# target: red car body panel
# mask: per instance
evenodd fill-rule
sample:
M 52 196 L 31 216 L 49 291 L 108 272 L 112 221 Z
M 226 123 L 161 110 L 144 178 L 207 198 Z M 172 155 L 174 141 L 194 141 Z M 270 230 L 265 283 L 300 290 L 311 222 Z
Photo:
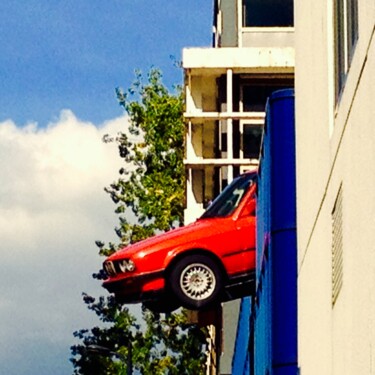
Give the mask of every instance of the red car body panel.
M 172 265 L 174 260 L 191 252 L 209 253 L 219 262 L 226 275 L 229 285 L 237 276 L 253 274 L 255 267 L 255 249 L 256 245 L 255 236 L 256 231 L 255 204 L 255 194 L 256 184 L 254 183 L 243 196 L 239 204 L 232 214 L 226 217 L 202 218 L 191 224 L 152 237 L 121 249 L 107 258 L 103 265 L 107 271 L 108 277 L 102 285 L 110 292 L 115 293 L 116 297 L 125 302 L 132 303 L 141 302 L 164 290 L 166 283 L 166 270 Z M 130 272 L 119 272 L 116 264 L 124 259 L 134 261 L 135 269 Z

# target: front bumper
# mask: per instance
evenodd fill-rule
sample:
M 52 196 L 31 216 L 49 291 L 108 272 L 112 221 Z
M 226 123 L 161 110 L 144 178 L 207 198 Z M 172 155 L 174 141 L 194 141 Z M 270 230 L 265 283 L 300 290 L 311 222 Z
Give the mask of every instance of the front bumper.
M 164 291 L 165 286 L 164 271 L 157 271 L 153 272 L 130 276 L 125 274 L 123 278 L 114 280 L 108 279 L 103 282 L 102 286 L 115 296 L 116 300 L 121 303 L 138 303 L 146 300 L 155 298 Z

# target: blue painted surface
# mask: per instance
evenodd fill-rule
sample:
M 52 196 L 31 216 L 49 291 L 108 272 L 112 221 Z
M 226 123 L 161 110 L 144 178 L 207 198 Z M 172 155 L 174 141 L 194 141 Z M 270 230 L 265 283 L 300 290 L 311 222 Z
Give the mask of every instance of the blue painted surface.
M 232 374 L 244 375 L 248 373 L 250 365 L 250 359 L 249 354 L 250 350 L 249 346 L 250 342 L 250 327 L 251 305 L 251 297 L 246 297 L 241 300 L 238 325 L 237 328 L 237 334 L 236 341 L 232 363 Z
M 265 375 L 298 375 L 297 358 L 297 250 L 296 227 L 296 179 L 295 156 L 294 95 L 293 90 L 288 89 L 273 93 L 268 101 L 259 170 L 257 212 L 257 247 L 256 294 L 251 305 L 251 311 L 245 311 L 245 306 L 241 311 L 239 321 L 239 333 L 247 324 L 249 328 L 247 336 L 238 333 L 232 369 L 234 375 L 246 374 Z M 245 353 L 236 353 L 248 347 L 247 362 L 243 360 Z

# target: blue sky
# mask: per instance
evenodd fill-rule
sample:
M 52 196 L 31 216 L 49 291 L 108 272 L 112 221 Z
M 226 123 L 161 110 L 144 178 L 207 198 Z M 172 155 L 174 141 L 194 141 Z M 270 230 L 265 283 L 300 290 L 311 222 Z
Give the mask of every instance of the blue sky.
M 181 56 L 181 48 L 188 46 L 209 46 L 211 39 L 212 6 L 211 1 L 191 0 L 184 2 L 173 0 L 112 0 L 106 1 L 60 0 L 12 0 L 3 0 L 0 4 L 0 43 L 1 47 L 0 62 L 1 81 L 0 108 L 0 121 L 10 118 L 20 126 L 32 120 L 43 126 L 57 118 L 61 109 L 71 109 L 81 120 L 100 121 L 120 115 L 121 111 L 115 100 L 114 89 L 119 86 L 127 86 L 132 80 L 134 69 L 140 69 L 147 72 L 151 65 L 161 68 L 168 86 L 181 82 L 181 72 L 173 66 L 170 54 L 179 60 Z
M 174 67 L 170 55 L 180 60 L 182 48 L 190 46 L 209 46 L 211 41 L 212 2 L 199 0 L 107 0 L 11 0 L 2 0 L 0 4 L 0 173 L 0 248 L 3 256 L 0 277 L 0 374 L 15 375 L 63 375 L 72 373 L 69 348 L 74 343 L 73 330 L 92 327 L 98 323 L 94 314 L 86 309 L 81 297 L 83 291 L 97 296 L 107 292 L 90 276 L 100 268 L 102 260 L 97 254 L 94 240 L 116 241 L 114 230 L 117 222 L 113 204 L 102 189 L 117 178 L 121 162 L 115 145 L 105 145 L 101 140 L 104 133 L 114 134 L 126 127 L 127 121 L 115 98 L 115 87 L 129 87 L 136 68 L 147 72 L 152 65 L 163 70 L 164 81 L 169 87 L 182 82 L 182 72 Z

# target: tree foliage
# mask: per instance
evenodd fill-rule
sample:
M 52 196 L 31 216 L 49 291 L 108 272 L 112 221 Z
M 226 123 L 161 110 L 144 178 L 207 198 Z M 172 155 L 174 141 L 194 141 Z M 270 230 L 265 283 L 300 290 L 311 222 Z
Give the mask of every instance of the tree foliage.
M 114 140 L 118 141 L 120 156 L 124 161 L 124 166 L 120 171 L 121 177 L 106 189 L 117 206 L 116 211 L 120 216 L 120 226 L 115 230 L 121 239 L 120 246 L 135 242 L 148 237 L 159 231 L 166 231 L 175 226 L 181 225 L 183 221 L 184 186 L 185 176 L 183 163 L 184 147 L 183 99 L 181 89 L 175 94 L 171 94 L 161 81 L 161 75 L 158 70 L 152 69 L 149 74 L 147 84 L 143 84 L 141 74 L 137 73 L 136 79 L 127 92 L 117 88 L 117 96 L 120 104 L 125 110 L 129 116 L 130 123 L 127 131 L 122 133 Z M 128 221 L 129 210 L 131 210 L 137 221 Z M 102 249 L 102 254 L 109 255 L 114 248 Z M 113 138 L 105 137 L 106 142 L 113 141 Z
M 129 311 L 127 307 L 118 305 L 113 297 L 106 298 L 100 297 L 98 301 L 88 295 L 84 295 L 85 302 L 90 310 L 94 310 L 103 323 L 109 323 L 104 327 L 95 327 L 89 330 L 83 329 L 74 333 L 75 337 L 82 340 L 82 344 L 72 346 L 71 350 L 73 355 L 72 361 L 75 368 L 74 374 L 96 375 L 113 374 L 125 374 L 128 356 L 130 351 L 133 370 L 143 374 L 155 375 L 170 374 L 199 374 L 204 373 L 204 361 L 205 357 L 202 348 L 205 341 L 205 332 L 197 326 L 186 324 L 186 311 L 166 315 L 164 319 L 144 308 L 142 310 L 144 328 L 139 324 L 134 316 Z M 94 344 L 108 349 L 112 353 L 116 353 L 117 360 L 112 356 L 105 356 L 89 350 Z
M 120 155 L 125 165 L 119 170 L 120 178 L 105 189 L 115 204 L 120 223 L 115 230 L 119 238 L 119 244 L 110 243 L 106 245 L 100 241 L 96 241 L 100 255 L 108 256 L 119 248 L 182 224 L 185 175 L 183 163 L 184 147 L 183 99 L 180 88 L 173 94 L 163 85 L 160 70 L 151 69 L 145 83 L 141 73 L 137 72 L 135 80 L 127 91 L 116 89 L 119 102 L 129 116 L 129 124 L 126 130 L 115 137 L 104 136 L 104 142 L 117 142 Z M 119 305 L 112 296 L 94 298 L 84 293 L 83 299 L 88 308 L 97 314 L 102 324 L 89 330 L 83 329 L 73 334 L 81 343 L 71 347 L 72 361 L 76 374 L 124 374 L 126 367 L 126 358 L 131 357 L 133 368 L 143 374 L 197 374 L 204 373 L 204 360 L 205 335 L 203 329 L 193 325 L 187 325 L 186 311 L 163 315 L 154 313 L 142 307 L 143 322 L 139 323 L 126 306 Z M 114 356 L 102 356 L 89 350 L 94 344 L 107 348 Z M 93 276 L 100 280 L 103 275 L 99 272 Z

